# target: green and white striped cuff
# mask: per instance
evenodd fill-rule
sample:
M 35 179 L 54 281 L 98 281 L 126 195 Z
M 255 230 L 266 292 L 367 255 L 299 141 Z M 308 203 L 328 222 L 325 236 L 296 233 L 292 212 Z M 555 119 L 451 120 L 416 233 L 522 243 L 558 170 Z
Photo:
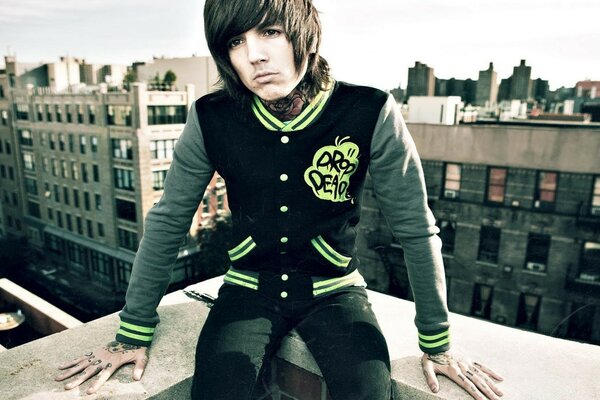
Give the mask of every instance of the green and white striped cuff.
M 431 332 L 425 332 L 419 331 L 418 335 L 419 337 L 419 346 L 422 351 L 429 354 L 433 354 L 438 353 L 449 350 L 450 346 L 450 333 L 448 329 L 444 329 Z
M 142 346 L 150 346 L 152 341 L 155 329 L 155 325 L 149 324 L 145 324 L 128 320 L 121 319 L 120 326 L 116 336 L 116 340 L 124 343 Z

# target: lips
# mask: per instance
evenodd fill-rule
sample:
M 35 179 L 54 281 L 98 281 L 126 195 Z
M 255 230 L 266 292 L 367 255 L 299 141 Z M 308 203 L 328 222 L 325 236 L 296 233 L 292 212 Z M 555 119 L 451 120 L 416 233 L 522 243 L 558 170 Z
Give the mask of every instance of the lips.
M 253 80 L 259 83 L 268 83 L 272 81 L 277 74 L 276 72 L 264 71 L 266 72 L 260 72 L 254 75 Z

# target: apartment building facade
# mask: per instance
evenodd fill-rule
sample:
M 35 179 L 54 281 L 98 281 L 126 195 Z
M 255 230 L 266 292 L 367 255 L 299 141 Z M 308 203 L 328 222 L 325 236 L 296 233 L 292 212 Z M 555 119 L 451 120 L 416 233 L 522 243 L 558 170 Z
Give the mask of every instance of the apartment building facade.
M 58 93 L 48 88 L 13 89 L 11 99 L 15 117 L 13 127 L 18 170 L 22 172 L 20 191 L 23 198 L 23 226 L 30 243 L 42 251 L 58 265 L 66 267 L 66 272 L 88 276 L 91 282 L 118 293 L 126 290 L 133 260 L 143 231 L 144 216 L 161 197 L 166 174 L 172 160 L 173 150 L 183 129 L 189 107 L 195 98 L 194 85 L 187 85 L 185 91 L 148 91 L 145 83 L 136 83 L 130 92 L 109 92 L 101 84 L 100 89 L 83 88 L 79 93 Z M 189 247 L 183 246 L 171 282 L 181 281 L 192 275 L 196 247 L 192 238 L 212 214 L 225 212 L 227 208 L 223 185 L 216 176 L 208 189 L 208 206 L 202 205 L 190 228 Z
M 546 334 L 600 344 L 600 160 L 597 155 L 600 148 L 600 126 L 460 125 L 448 127 L 424 124 L 408 124 L 422 159 L 430 204 L 441 232 L 448 290 L 448 303 L 451 311 Z M 365 192 L 364 225 L 358 251 L 366 267 L 364 273 L 372 288 L 390 292 L 404 298 L 412 298 L 401 247 L 390 235 L 368 184 Z

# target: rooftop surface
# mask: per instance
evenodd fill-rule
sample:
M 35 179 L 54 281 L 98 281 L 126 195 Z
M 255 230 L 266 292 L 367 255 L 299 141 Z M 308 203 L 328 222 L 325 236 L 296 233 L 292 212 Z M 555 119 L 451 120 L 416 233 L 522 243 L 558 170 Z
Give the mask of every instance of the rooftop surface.
M 96 395 L 84 395 L 90 382 L 69 391 L 63 391 L 63 384 L 52 380 L 58 373 L 56 366 L 65 360 L 73 358 L 113 340 L 118 324 L 118 317 L 116 313 L 15 348 L 0 353 L 0 384 L 4 400 L 89 399 L 187 399 L 193 371 L 193 356 L 198 334 L 209 310 L 203 303 L 189 299 L 181 290 L 166 296 L 158 307 L 162 322 L 158 327 L 146 372 L 141 381 L 135 382 L 131 380 L 132 366 L 123 367 Z M 453 351 L 466 354 L 502 374 L 506 380 L 500 386 L 504 392 L 504 399 L 545 400 L 600 399 L 600 381 L 597 374 L 600 369 L 600 347 L 553 338 L 454 314 L 450 315 Z M 471 399 L 467 394 L 444 378 L 440 378 L 440 392 L 435 396 L 427 387 L 420 368 L 413 303 L 369 290 L 370 298 L 389 345 L 396 398 L 411 399 Z M 318 368 L 301 339 L 293 333 L 285 339 L 279 352 L 279 357 L 307 371 L 318 373 Z M 215 295 L 222 282 L 222 276 L 194 285 L 196 291 Z

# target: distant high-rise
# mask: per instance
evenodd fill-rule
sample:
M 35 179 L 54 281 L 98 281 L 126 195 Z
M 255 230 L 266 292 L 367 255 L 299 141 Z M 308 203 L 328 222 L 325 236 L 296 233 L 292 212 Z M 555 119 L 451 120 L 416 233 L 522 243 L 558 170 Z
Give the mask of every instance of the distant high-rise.
M 511 81 L 510 98 L 512 100 L 514 99 L 526 101 L 529 99 L 531 92 L 531 67 L 525 65 L 526 60 L 521 60 L 520 65 L 513 68 L 513 73 Z
M 497 101 L 500 102 L 504 100 L 510 100 L 511 90 L 511 86 L 512 78 L 510 77 L 501 80 L 498 90 Z
M 479 75 L 476 92 L 475 105 L 479 105 L 484 106 L 487 104 L 491 106 L 496 103 L 498 95 L 497 73 L 494 71 L 492 62 L 490 62 L 487 70 L 479 71 Z
M 545 104 L 549 103 L 549 85 L 548 81 L 540 78 L 531 81 L 531 97 L 535 100 L 540 104 Z
M 462 80 L 453 78 L 447 79 L 441 79 L 435 78 L 435 96 L 458 96 L 466 104 L 473 104 L 476 93 L 476 82 L 471 79 Z
M 407 88 L 407 100 L 412 96 L 434 96 L 435 84 L 434 70 L 426 65 L 416 61 L 414 67 L 409 68 Z

